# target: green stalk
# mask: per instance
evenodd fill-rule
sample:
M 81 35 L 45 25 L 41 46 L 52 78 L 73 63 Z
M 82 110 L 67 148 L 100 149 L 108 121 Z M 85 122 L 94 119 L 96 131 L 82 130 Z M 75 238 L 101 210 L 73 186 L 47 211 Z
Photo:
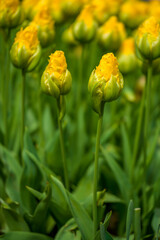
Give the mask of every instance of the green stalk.
M 5 80 L 5 84 L 3 84 L 4 90 L 3 88 L 4 94 L 3 98 L 4 100 L 4 104 L 3 102 L 4 110 L 3 114 L 4 116 L 4 120 L 5 136 L 4 138 L 5 146 L 8 147 L 8 129 L 9 131 L 8 127 L 9 129 L 8 122 L 8 107 L 9 103 L 8 105 L 9 93 L 9 89 L 10 73 L 10 55 L 9 46 L 10 40 L 9 42 L 10 38 L 10 30 L 8 30 L 8 34 L 6 36 L 6 67 Z
M 132 170 L 131 177 L 132 182 L 134 177 L 134 175 L 133 177 L 134 173 L 134 170 L 137 156 L 139 145 L 139 141 L 141 132 L 142 124 L 144 110 L 145 102 L 145 88 L 143 91 L 142 100 L 141 98 L 141 103 L 138 116 L 138 120 L 136 128 L 136 133 L 134 141 L 133 156 L 132 163 L 131 172 Z
M 60 132 L 60 144 L 61 150 L 62 160 L 64 175 L 65 186 L 68 191 L 69 189 L 69 181 L 67 168 L 67 164 L 65 155 L 64 140 L 63 135 L 62 122 L 63 116 L 61 116 L 65 113 L 63 113 L 63 109 L 61 108 L 65 107 L 61 105 L 64 105 L 63 98 L 62 100 L 63 96 L 60 96 L 60 97 L 57 102 L 58 104 L 59 111 L 58 124 Z
M 77 104 L 79 107 L 79 103 L 80 104 L 83 91 L 83 85 L 84 69 L 84 64 L 85 52 L 85 48 L 86 48 L 85 44 L 82 44 L 82 51 L 80 59 L 79 68 L 79 80 L 78 84 L 77 97 Z
M 102 126 L 103 114 L 101 115 L 99 115 L 98 123 L 97 128 L 96 145 L 95 155 L 94 166 L 94 177 L 93 194 L 93 214 L 94 230 L 94 237 L 96 236 L 97 226 L 97 193 L 98 177 L 98 160 L 99 152 L 100 142 L 100 138 Z
M 24 145 L 24 135 L 25 119 L 25 72 L 26 71 L 22 70 L 22 93 L 21 98 L 22 102 L 21 111 L 21 164 L 23 164 L 23 157 L 22 157 Z
M 141 213 L 141 209 L 139 208 L 135 208 L 134 211 L 134 239 L 136 240 L 140 240 L 141 236 L 141 218 L 140 217 Z
M 144 147 L 143 145 L 144 153 L 144 178 L 143 195 L 143 201 L 144 213 L 145 213 L 147 209 L 147 205 L 146 188 L 146 180 L 147 156 L 147 144 L 148 136 L 149 118 L 150 110 L 151 92 L 151 87 L 152 69 L 152 64 L 150 63 L 147 74 L 146 90 L 146 94 L 145 111 L 144 128 Z

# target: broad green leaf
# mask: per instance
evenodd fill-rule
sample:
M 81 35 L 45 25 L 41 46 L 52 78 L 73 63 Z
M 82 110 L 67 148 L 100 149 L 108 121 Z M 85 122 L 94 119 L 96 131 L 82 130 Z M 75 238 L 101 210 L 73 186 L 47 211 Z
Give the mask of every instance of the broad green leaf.
M 82 235 L 82 239 L 84 240 L 88 240 L 93 238 L 93 222 L 84 208 L 70 193 L 67 193 L 68 199 L 68 203 L 73 216 L 80 230 Z
M 105 228 L 104 224 L 101 223 L 100 226 L 100 230 L 101 240 L 113 240 L 113 239 L 109 233 L 105 230 Z
M 108 164 L 114 175 L 118 185 L 119 185 L 120 190 L 123 197 L 126 202 L 129 197 L 131 188 L 129 181 L 129 180 L 126 175 L 125 173 L 117 163 L 111 155 L 109 155 L 107 151 L 101 146 L 101 150 L 103 155 L 105 159 L 107 164 Z
M 40 191 L 43 185 L 44 175 L 40 166 L 38 159 L 34 159 L 38 156 L 37 155 L 36 151 L 29 136 L 28 131 L 25 132 L 24 141 L 24 146 L 23 157 L 24 165 L 23 172 L 21 178 L 20 191 L 21 195 L 21 199 L 26 210 L 28 212 L 31 214 L 33 214 L 35 208 L 37 203 L 35 199 L 31 194 L 26 188 L 26 186 L 32 187 L 33 188 Z M 31 152 L 35 157 L 35 158 L 31 158 L 28 152 Z
M 68 205 L 68 199 L 66 193 L 66 191 L 63 185 L 57 178 L 52 175 L 51 178 L 51 179 L 52 197 L 49 208 L 53 216 L 57 223 L 57 224 L 62 225 L 66 223 L 71 217 L 71 212 Z
M 1 145 L 0 146 L 0 158 L 4 166 L 6 173 L 7 178 L 6 181 L 5 186 L 6 192 L 10 198 L 14 201 L 16 201 L 20 202 L 20 181 L 21 176 L 22 172 L 22 169 L 18 161 L 12 152 L 11 152 Z
M 81 235 L 78 229 L 77 228 L 77 224 L 76 224 L 74 219 L 70 219 L 65 225 L 61 227 L 61 228 L 57 234 L 55 238 L 55 240 L 81 240 Z
M 131 170 L 131 156 L 130 141 L 127 130 L 123 122 L 121 125 L 122 142 L 123 150 L 123 154 L 124 164 L 125 170 L 128 176 L 130 176 Z
M 29 228 L 27 224 L 23 218 L 20 214 L 21 213 L 19 213 L 13 209 L 6 203 L 2 201 L 0 203 L 5 220 L 9 228 L 9 230 L 14 231 L 29 231 Z
M 33 232 L 45 233 L 45 230 L 48 213 L 49 206 L 51 198 L 51 189 L 50 185 L 47 185 L 44 196 L 39 203 L 38 203 L 33 215 L 29 215 L 28 220 L 30 222 L 30 226 Z M 42 217 L 43 215 L 43 219 Z
M 126 234 L 127 240 L 129 240 L 129 238 L 131 230 L 131 225 L 133 224 L 134 210 L 134 205 L 132 200 L 130 200 L 127 213 L 126 228 Z
M 12 231 L 14 232 L 9 232 L 1 236 L 0 237 L 3 240 L 53 240 L 53 238 L 49 237 L 48 236 L 37 233 L 26 232 L 22 232 Z

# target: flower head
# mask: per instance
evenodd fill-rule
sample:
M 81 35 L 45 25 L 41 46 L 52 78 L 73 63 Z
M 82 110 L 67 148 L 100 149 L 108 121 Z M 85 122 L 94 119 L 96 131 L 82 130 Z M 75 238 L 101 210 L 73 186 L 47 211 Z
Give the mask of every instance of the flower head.
M 93 15 L 93 11 L 94 7 L 91 3 L 90 5 L 86 5 L 82 10 L 79 15 L 75 21 L 73 25 L 73 33 L 76 39 L 81 42 L 87 42 L 91 41 L 94 37 L 96 33 L 97 25 L 95 21 Z
M 100 63 L 96 68 L 91 74 L 88 85 L 88 88 L 91 95 L 92 103 L 93 108 L 97 113 L 102 114 L 102 107 L 105 102 L 108 102 L 114 100 L 118 98 L 123 87 L 123 78 L 120 72 L 118 67 L 118 63 L 116 57 L 112 54 L 114 53 L 109 53 L 104 55 L 100 61 Z
M 36 14 L 33 20 L 33 23 L 36 24 L 36 25 L 38 29 L 38 37 L 40 41 L 42 47 L 45 47 L 52 43 L 55 35 L 54 26 L 54 22 L 51 17 L 49 9 L 47 5 L 44 5 L 42 9 Z
M 1 0 L 0 7 L 0 27 L 5 27 L 10 28 L 15 27 L 21 23 L 23 19 L 23 14 L 21 8 L 21 6 L 19 0 Z
M 67 65 L 65 57 L 63 51 L 55 51 L 54 53 L 50 55 L 49 63 L 46 68 L 43 74 L 41 79 L 41 83 L 42 91 L 56 98 L 57 98 L 61 95 L 65 95 L 66 94 L 70 91 L 71 87 L 72 80 L 71 75 L 67 68 Z
M 31 25 L 23 29 L 21 28 L 19 32 L 16 35 L 16 37 L 11 49 L 10 54 L 11 52 L 11 59 L 14 65 L 19 68 L 26 69 L 24 70 L 29 71 L 33 70 L 38 63 L 40 58 L 41 52 L 39 42 L 37 35 L 37 29 L 35 26 Z
M 135 28 L 139 26 L 139 24 L 140 24 L 148 17 L 149 13 L 148 3 L 140 1 L 132 0 L 128 1 L 127 1 L 121 6 L 120 13 L 120 18 L 122 22 L 124 22 L 127 27 L 131 28 Z
M 135 44 L 134 39 L 130 37 L 130 38 L 125 39 L 122 44 L 119 51 L 118 56 L 119 67 L 121 72 L 123 73 L 127 73 L 131 72 L 136 68 L 138 63 L 137 64 L 137 59 L 135 53 Z
M 136 44 L 138 51 L 138 57 L 152 60 L 153 59 L 158 58 L 160 55 L 160 26 L 156 19 L 157 18 L 151 17 L 142 23 L 142 24 L 138 29 L 136 36 Z
M 119 22 L 118 21 L 117 17 L 113 16 L 99 28 L 98 35 L 98 41 L 102 47 L 106 49 L 106 50 L 110 50 L 115 51 L 119 48 L 123 40 L 125 39 L 126 35 L 125 27 L 124 27 L 123 23 Z

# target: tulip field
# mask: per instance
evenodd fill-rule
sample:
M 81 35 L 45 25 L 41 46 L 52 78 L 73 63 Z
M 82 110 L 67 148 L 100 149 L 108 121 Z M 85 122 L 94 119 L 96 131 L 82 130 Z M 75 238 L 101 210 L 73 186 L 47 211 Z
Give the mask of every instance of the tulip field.
M 0 239 L 7 240 L 160 240 L 160 234 L 160 57 L 160 0 L 154 0 L 147 1 L 133 0 L 0 0 Z

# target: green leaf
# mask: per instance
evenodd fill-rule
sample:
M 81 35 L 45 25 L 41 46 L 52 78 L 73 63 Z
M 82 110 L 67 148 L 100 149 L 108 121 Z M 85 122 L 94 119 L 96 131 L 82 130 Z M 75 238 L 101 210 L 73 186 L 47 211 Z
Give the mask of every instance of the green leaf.
M 101 223 L 100 226 L 100 230 L 101 240 L 113 240 L 113 239 L 109 233 L 105 230 L 105 228 L 104 224 Z
M 131 226 L 133 222 L 134 210 L 134 205 L 132 200 L 130 200 L 127 213 L 126 228 L 126 232 L 127 240 L 129 240 L 131 230 Z
M 45 192 L 45 195 L 42 196 L 44 196 L 38 204 L 35 210 L 33 215 L 28 217 L 28 220 L 30 223 L 31 228 L 33 232 L 45 233 L 45 230 L 48 213 L 49 206 L 51 198 L 51 189 L 50 185 L 47 185 Z
M 24 146 L 23 157 L 24 165 L 23 172 L 21 177 L 20 190 L 22 202 L 25 209 L 25 210 L 31 214 L 33 214 L 35 208 L 37 204 L 37 202 L 33 196 L 26 188 L 26 186 L 32 187 L 33 188 L 37 190 L 41 190 L 42 186 L 43 186 L 44 176 L 40 165 L 40 161 L 38 160 L 36 151 L 32 143 L 32 141 L 30 137 L 29 136 L 28 131 L 25 132 L 24 141 Z M 32 155 L 32 157 L 29 156 Z
M 0 158 L 4 166 L 4 168 L 6 171 L 6 175 L 7 177 L 5 185 L 6 192 L 10 198 L 14 201 L 20 202 L 20 180 L 22 172 L 22 169 L 18 161 L 15 157 L 12 152 L 11 152 L 1 145 L 0 146 Z
M 78 229 L 77 224 L 76 224 L 74 219 L 71 219 L 60 229 L 55 238 L 55 240 L 81 240 L 81 235 Z
M 14 231 L 29 231 L 29 228 L 27 224 L 21 215 L 18 213 L 13 209 L 6 203 L 3 201 L 0 202 L 0 203 L 4 216 L 6 222 L 9 228 L 9 230 Z
M 123 154 L 124 164 L 125 170 L 128 175 L 129 177 L 131 173 L 131 156 L 130 141 L 127 130 L 123 122 L 121 125 L 122 142 L 123 150 Z
M 68 219 L 69 220 L 72 217 L 71 212 L 68 205 L 68 199 L 66 193 L 66 191 L 63 185 L 57 178 L 52 175 L 51 178 L 52 197 L 50 204 L 50 210 L 52 214 L 57 223 L 57 224 L 62 225 L 66 223 Z
M 129 179 L 128 179 L 126 174 L 125 173 L 117 163 L 112 156 L 108 154 L 107 150 L 105 149 L 101 146 L 101 150 L 104 157 L 107 163 L 111 169 L 119 186 L 121 193 L 125 201 L 129 198 L 131 187 L 130 182 L 129 184 Z
M 53 240 L 53 238 L 40 234 L 36 233 L 26 232 L 18 232 L 14 231 L 16 232 L 12 231 L 14 232 L 9 232 L 1 236 L 0 237 L 3 240 Z
M 82 235 L 82 239 L 85 240 L 89 240 L 93 238 L 93 222 L 84 208 L 70 193 L 67 193 L 68 199 L 68 203 L 73 216 L 80 230 Z

